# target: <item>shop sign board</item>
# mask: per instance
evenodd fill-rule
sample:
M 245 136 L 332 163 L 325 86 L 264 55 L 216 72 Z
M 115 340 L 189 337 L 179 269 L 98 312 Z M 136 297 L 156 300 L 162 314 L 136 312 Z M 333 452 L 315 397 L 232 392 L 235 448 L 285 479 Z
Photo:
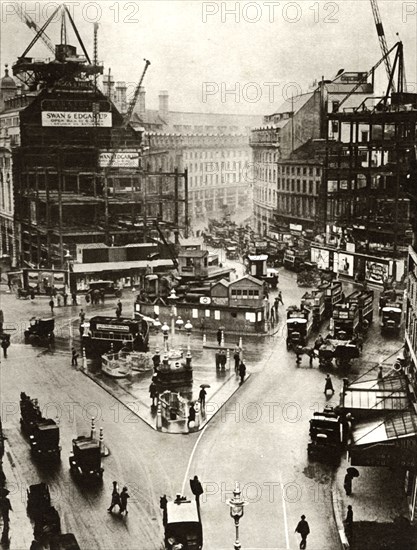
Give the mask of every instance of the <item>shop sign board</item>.
M 112 167 L 117 168 L 139 168 L 139 154 L 137 151 L 129 152 L 124 152 L 117 152 L 114 156 L 112 164 Z M 109 166 L 113 153 L 112 151 L 102 151 L 99 155 L 99 167 L 105 168 Z
M 42 111 L 42 127 L 112 127 L 112 112 L 102 112 L 98 113 L 88 112 L 64 111 Z

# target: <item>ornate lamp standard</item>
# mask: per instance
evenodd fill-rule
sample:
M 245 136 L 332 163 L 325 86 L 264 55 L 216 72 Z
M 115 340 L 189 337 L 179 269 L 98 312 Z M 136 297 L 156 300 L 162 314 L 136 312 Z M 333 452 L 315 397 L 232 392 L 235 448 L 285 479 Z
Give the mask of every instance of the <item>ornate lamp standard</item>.
M 193 327 L 189 320 L 188 319 L 185 325 L 184 326 L 185 331 L 186 329 L 187 335 L 187 347 L 186 362 L 187 366 L 190 366 L 192 357 L 191 354 L 191 334 Z
M 168 352 L 168 344 L 169 330 L 169 326 L 165 323 L 161 326 L 162 334 L 163 332 L 164 346 L 164 352 L 167 356 Z
M 230 508 L 230 516 L 234 519 L 236 531 L 236 539 L 234 545 L 234 550 L 241 550 L 241 546 L 239 540 L 239 520 L 243 517 L 244 513 L 244 506 L 248 503 L 242 498 L 241 494 L 239 482 L 236 482 L 234 491 L 233 492 L 233 497 L 227 503 Z

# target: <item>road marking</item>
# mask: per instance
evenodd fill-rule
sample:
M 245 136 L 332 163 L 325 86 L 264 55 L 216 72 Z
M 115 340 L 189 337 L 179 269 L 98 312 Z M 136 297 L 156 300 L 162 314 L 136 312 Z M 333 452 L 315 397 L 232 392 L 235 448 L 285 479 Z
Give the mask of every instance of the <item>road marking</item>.
M 282 502 L 284 519 L 285 532 L 286 544 L 286 550 L 290 550 L 289 534 L 288 529 L 288 524 L 286 506 L 284 495 L 284 491 L 281 491 Z M 281 487 L 282 488 L 283 487 L 282 476 L 280 471 L 279 475 L 279 479 Z
M 201 432 L 195 443 L 188 462 L 187 467 L 184 478 L 181 490 L 181 495 L 184 495 L 185 491 L 185 487 L 188 479 L 189 472 L 193 458 L 198 445 L 205 431 L 209 424 L 207 423 Z

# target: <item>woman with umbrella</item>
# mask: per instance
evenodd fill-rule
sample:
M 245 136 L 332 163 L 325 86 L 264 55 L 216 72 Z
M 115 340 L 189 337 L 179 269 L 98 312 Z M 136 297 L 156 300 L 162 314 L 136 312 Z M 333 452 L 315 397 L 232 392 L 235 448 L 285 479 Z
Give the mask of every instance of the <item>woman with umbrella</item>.
M 344 487 L 346 494 L 346 495 L 350 496 L 352 492 L 352 479 L 355 477 L 359 477 L 359 471 L 355 468 L 351 467 L 347 469 L 347 472 L 344 479 Z

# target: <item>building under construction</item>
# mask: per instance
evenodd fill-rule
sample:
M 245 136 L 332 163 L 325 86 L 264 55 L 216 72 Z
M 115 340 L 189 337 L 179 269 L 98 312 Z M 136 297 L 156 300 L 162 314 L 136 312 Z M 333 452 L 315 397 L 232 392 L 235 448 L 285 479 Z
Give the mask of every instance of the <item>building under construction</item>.
M 403 269 L 396 273 L 399 263 L 396 259 L 404 260 L 412 237 L 410 201 L 405 188 L 410 163 L 415 159 L 417 110 L 417 95 L 405 92 L 402 43 L 395 45 L 396 54 L 386 93 L 383 97 L 366 97 L 359 107 L 345 109 L 342 102 L 336 112 L 329 114 L 329 123 L 332 129 L 331 137 L 327 140 L 327 156 L 325 166 L 325 180 L 322 212 L 320 216 L 323 232 L 332 227 L 336 230 L 343 246 L 347 244 L 348 251 L 352 252 L 351 273 L 372 282 L 369 272 L 370 257 L 380 257 L 388 260 L 374 266 L 373 282 L 380 282 L 389 277 L 400 279 L 404 273 Z M 397 68 L 396 83 L 393 76 Z M 352 256 L 360 254 L 362 258 Z
M 169 173 L 147 171 L 141 143 L 141 135 L 128 125 L 137 93 L 123 118 L 114 105 L 97 87 L 97 78 L 104 70 L 97 62 L 97 51 L 91 61 L 68 10 L 62 5 L 61 43 L 54 48 L 55 58 L 51 61 L 28 58 L 29 50 L 40 36 L 45 42 L 44 31 L 51 17 L 13 67 L 13 75 L 23 82 L 26 92 L 6 100 L 2 115 L 5 121 L 9 112 L 19 117 L 19 138 L 11 148 L 13 169 L 15 252 L 16 262 L 23 266 L 58 268 L 66 267 L 68 258 L 75 258 L 78 245 L 97 243 L 118 247 L 135 243 L 145 243 L 158 235 L 153 228 L 155 219 L 166 234 L 187 230 L 187 189 L 186 174 L 181 174 L 174 170 Z M 79 55 L 75 47 L 67 43 L 66 27 L 69 20 L 84 55 Z M 150 63 L 146 62 L 137 91 Z

